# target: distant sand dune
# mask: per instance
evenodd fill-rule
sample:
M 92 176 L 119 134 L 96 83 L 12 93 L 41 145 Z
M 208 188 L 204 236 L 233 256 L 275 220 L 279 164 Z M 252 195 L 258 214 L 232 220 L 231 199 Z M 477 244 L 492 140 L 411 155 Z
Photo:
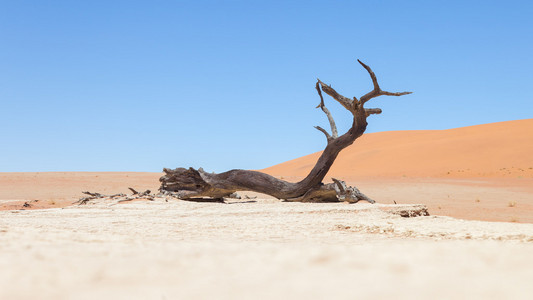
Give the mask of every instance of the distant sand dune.
M 533 178 L 533 119 L 520 120 L 495 123 L 445 130 L 396 131 L 365 134 L 351 146 L 341 152 L 327 176 L 340 177 L 346 176 L 351 177 L 370 176 L 397 177 L 401 176 L 416 177 L 442 177 L 446 178 L 483 177 Z M 261 171 L 278 176 L 305 176 L 314 165 L 321 152 L 318 152 L 267 168 Z

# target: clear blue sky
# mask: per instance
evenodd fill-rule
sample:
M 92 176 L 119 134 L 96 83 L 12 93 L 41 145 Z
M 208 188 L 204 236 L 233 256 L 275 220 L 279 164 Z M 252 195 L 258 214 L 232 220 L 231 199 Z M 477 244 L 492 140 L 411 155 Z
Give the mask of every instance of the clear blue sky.
M 361 96 L 372 88 L 368 75 L 356 62 L 357 57 L 372 67 L 384 89 L 391 91 L 413 91 L 409 96 L 376 98 L 366 106 L 383 108 L 384 114 L 370 117 L 368 132 L 423 129 L 443 129 L 533 117 L 533 2 L 527 1 L 85 1 L 17 1 L 0 1 L 0 171 L 159 171 L 164 167 L 203 167 L 208 171 L 223 171 L 235 168 L 258 169 L 324 149 L 325 137 L 312 126 L 327 126 L 327 118 L 315 106 L 320 102 L 313 85 L 318 77 L 348 97 Z M 334 114 L 341 131 L 347 130 L 351 122 L 349 114 L 328 97 L 326 104 Z

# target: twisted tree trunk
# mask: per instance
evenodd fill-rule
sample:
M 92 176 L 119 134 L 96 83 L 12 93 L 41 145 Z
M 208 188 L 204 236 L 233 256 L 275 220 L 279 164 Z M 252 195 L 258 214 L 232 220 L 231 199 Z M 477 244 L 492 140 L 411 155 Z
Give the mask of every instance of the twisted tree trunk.
M 392 93 L 381 90 L 374 73 L 367 65 L 357 60 L 369 73 L 374 86 L 373 90 L 358 99 L 353 96 L 353 100 L 339 94 L 335 90 L 318 79 L 316 88 L 321 100 L 317 108 L 321 108 L 328 118 L 331 129 L 331 134 L 326 130 L 318 126 L 314 127 L 324 133 L 327 139 L 327 145 L 314 167 L 304 179 L 296 183 L 287 182 L 261 172 L 237 169 L 218 174 L 205 172 L 202 168 L 197 170 L 190 168 L 164 169 L 165 175 L 160 178 L 162 192 L 168 192 L 173 193 L 182 199 L 191 200 L 207 197 L 216 199 L 226 197 L 237 191 L 253 191 L 266 194 L 289 201 L 312 202 L 336 202 L 341 201 L 356 202 L 360 200 L 365 200 L 374 203 L 374 201 L 363 194 L 355 187 L 349 187 L 341 180 L 333 179 L 333 183 L 325 184 L 321 183 L 341 150 L 349 146 L 366 131 L 367 123 L 367 117 L 372 114 L 381 114 L 381 108 L 364 108 L 365 103 L 373 98 L 384 95 L 393 96 L 400 96 L 412 93 L 410 92 Z M 334 119 L 324 103 L 322 91 L 336 100 L 354 116 L 352 126 L 345 134 L 338 136 L 337 130 Z

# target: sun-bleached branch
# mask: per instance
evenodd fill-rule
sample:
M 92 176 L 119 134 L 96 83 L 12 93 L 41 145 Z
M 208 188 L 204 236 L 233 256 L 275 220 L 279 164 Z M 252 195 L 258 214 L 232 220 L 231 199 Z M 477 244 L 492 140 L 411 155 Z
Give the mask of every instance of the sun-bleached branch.
M 338 133 L 336 125 L 334 120 L 330 112 L 325 105 L 324 101 L 319 84 L 319 82 L 317 82 L 315 86 L 316 89 L 320 97 L 321 101 L 317 108 L 321 108 L 321 109 L 326 115 L 330 124 L 331 129 L 332 133 L 331 135 L 328 134 L 326 130 L 325 130 L 319 126 L 315 126 L 315 128 L 323 132 L 326 136 L 329 143 L 329 141 L 338 137 Z

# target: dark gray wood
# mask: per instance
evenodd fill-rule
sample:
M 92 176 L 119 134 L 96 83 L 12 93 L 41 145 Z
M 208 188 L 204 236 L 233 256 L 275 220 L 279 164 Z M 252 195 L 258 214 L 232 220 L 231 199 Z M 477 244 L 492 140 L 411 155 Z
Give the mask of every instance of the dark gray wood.
M 299 182 L 294 183 L 281 180 L 267 174 L 255 171 L 235 169 L 222 173 L 208 173 L 201 169 L 186 168 L 164 169 L 165 175 L 160 178 L 161 185 L 160 192 L 170 192 L 182 199 L 186 200 L 210 198 L 215 199 L 221 199 L 230 195 L 237 191 L 253 191 L 270 195 L 287 201 L 310 202 L 335 202 L 342 201 L 355 202 L 364 200 L 372 203 L 376 202 L 363 194 L 356 188 L 347 186 L 343 181 L 333 179 L 334 183 L 324 184 L 322 182 L 341 150 L 349 146 L 364 133 L 367 127 L 367 117 L 372 114 L 381 114 L 381 108 L 364 108 L 365 103 L 373 98 L 384 95 L 393 96 L 400 96 L 410 94 L 411 92 L 392 93 L 381 90 L 374 72 L 366 65 L 358 60 L 361 65 L 367 70 L 373 83 L 374 89 L 357 100 L 356 96 L 351 99 L 341 95 L 334 89 L 317 79 L 316 88 L 321 100 L 318 106 L 326 115 L 330 124 L 332 135 L 319 126 L 314 127 L 324 133 L 327 139 L 327 145 L 313 168 L 307 176 Z M 351 127 L 345 134 L 338 136 L 336 125 L 331 113 L 325 106 L 322 92 L 326 93 L 338 102 L 353 115 L 353 122 Z

